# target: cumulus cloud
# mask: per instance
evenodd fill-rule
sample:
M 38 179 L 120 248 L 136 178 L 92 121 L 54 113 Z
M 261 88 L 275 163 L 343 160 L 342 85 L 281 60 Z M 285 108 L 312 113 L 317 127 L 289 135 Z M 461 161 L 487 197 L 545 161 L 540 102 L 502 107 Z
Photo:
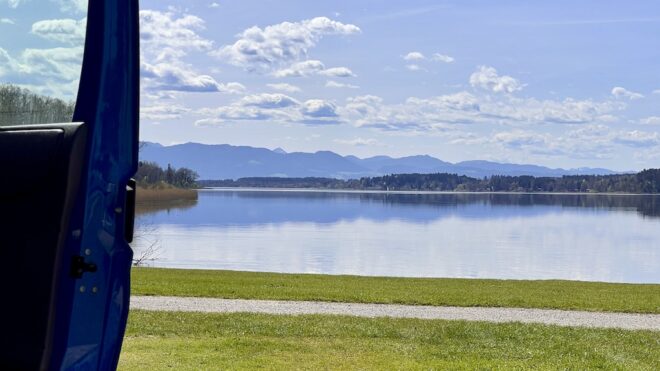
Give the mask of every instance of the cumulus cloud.
M 63 12 L 78 13 L 86 13 L 88 6 L 88 0 L 51 0 L 56 2 L 60 4 L 60 8 Z M 13 0 L 16 1 L 18 0 Z
M 445 130 L 451 125 L 460 124 L 468 124 L 476 122 L 480 115 L 480 109 L 475 96 L 466 92 L 427 98 L 408 98 L 403 104 L 385 104 L 382 98 L 371 95 L 360 96 L 348 98 L 345 106 L 341 107 L 340 111 L 348 120 L 358 126 L 365 126 L 379 128 L 385 130 L 410 130 L 414 131 Z
M 381 98 L 374 96 L 361 96 L 349 98 L 344 106 L 339 107 L 339 111 L 357 126 L 369 126 L 389 130 L 411 130 L 420 131 L 437 130 L 441 131 L 458 124 L 494 124 L 518 126 L 536 124 L 554 124 L 583 125 L 602 122 L 611 122 L 614 118 L 613 113 L 626 107 L 624 103 L 611 101 L 574 100 L 569 98 L 562 100 L 539 100 L 532 98 L 519 98 L 509 95 L 493 97 L 483 97 L 464 91 L 456 93 L 424 98 L 411 97 L 399 104 L 385 104 Z
M 197 74 L 192 71 L 192 66 L 183 63 L 177 60 L 170 60 L 166 62 L 157 63 L 152 65 L 145 62 L 141 63 L 141 75 L 146 84 L 146 88 L 152 90 L 192 92 L 219 92 L 237 94 L 241 93 L 245 91 L 245 87 L 238 82 L 220 83 L 212 77 L 208 75 Z
M 614 87 L 611 92 L 611 93 L 615 98 L 620 99 L 636 100 L 640 99 L 645 97 L 641 94 L 636 92 L 630 91 L 622 87 Z
M 83 52 L 83 47 L 72 47 L 70 48 L 30 49 L 24 49 L 17 58 L 13 58 L 6 50 L 0 48 L 0 77 L 41 94 L 57 96 L 67 99 L 73 98 L 73 94 L 76 90 L 82 62 Z
M 403 59 L 408 62 L 415 62 L 408 65 L 409 66 L 415 66 L 419 67 L 417 63 L 430 60 L 431 61 L 446 63 L 452 63 L 456 60 L 451 56 L 439 53 L 435 53 L 430 57 L 426 57 L 422 52 L 413 51 L 403 56 Z M 411 67 L 415 70 L 419 70 L 419 68 Z
M 190 109 L 179 105 L 165 104 L 160 105 L 148 106 L 140 108 L 140 118 L 144 119 L 157 121 L 162 120 L 180 119 L 182 115 L 190 111 Z
M 332 67 L 334 68 L 330 68 L 320 71 L 319 70 L 319 74 L 326 76 L 337 77 L 353 77 L 357 76 L 348 68 L 344 67 Z
M 11 19 L 9 18 L 0 18 L 0 24 L 7 24 L 12 25 L 16 23 Z
M 355 89 L 359 88 L 359 86 L 348 84 L 341 83 L 333 80 L 330 80 L 326 82 L 325 87 L 332 88 L 344 88 Z
M 287 83 L 270 83 L 272 84 L 267 84 L 267 86 L 273 89 L 289 93 L 294 93 L 299 92 L 302 90 L 298 87 Z
M 193 50 L 209 50 L 213 47 L 213 42 L 199 35 L 198 31 L 205 29 L 205 22 L 199 17 L 192 15 L 185 15 L 179 16 L 171 12 L 162 12 L 154 10 L 141 10 L 139 15 L 140 19 L 140 38 L 142 47 L 151 53 L 157 54 L 159 49 L 163 48 L 178 49 L 186 51 Z
M 293 64 L 287 68 L 281 69 L 274 72 L 273 75 L 280 78 L 285 77 L 304 77 L 316 74 L 324 70 L 325 68 L 324 64 L 320 61 L 316 60 L 305 60 L 307 61 L 298 62 Z
M 309 49 L 315 46 L 323 36 L 334 35 L 350 35 L 360 33 L 360 28 L 355 25 L 342 23 L 325 17 L 318 17 L 298 22 L 284 22 L 262 28 L 254 26 L 245 30 L 237 36 L 238 40 L 233 44 L 224 46 L 212 53 L 225 62 L 249 71 L 266 71 L 306 57 Z
M 446 63 L 452 63 L 456 60 L 453 57 L 446 55 L 438 53 L 434 53 L 432 59 L 435 61 Z
M 78 20 L 72 19 L 60 19 L 44 20 L 36 22 L 32 25 L 31 33 L 48 40 L 59 42 L 72 45 L 83 45 L 84 43 L 86 30 L 86 18 Z
M 326 68 L 322 62 L 318 60 L 307 60 L 295 63 L 286 68 L 274 71 L 273 76 L 280 78 L 287 77 L 306 77 L 314 75 L 319 75 L 335 77 L 354 77 L 355 75 L 349 68 L 343 67 L 338 67 Z
M 424 69 L 420 66 L 416 64 L 408 64 L 405 66 L 407 70 L 414 71 L 420 71 Z
M 404 60 L 409 61 L 417 61 L 426 59 L 424 55 L 422 53 L 414 51 L 415 52 L 410 52 L 404 56 L 403 57 Z
M 218 92 L 234 94 L 245 92 L 245 87 L 237 82 L 221 83 L 208 74 L 197 72 L 191 64 L 185 63 L 184 59 L 189 52 L 197 51 L 208 52 L 213 48 L 213 42 L 201 36 L 198 32 L 205 29 L 205 22 L 200 18 L 193 15 L 181 15 L 171 12 L 163 12 L 152 10 L 141 10 L 140 15 L 140 32 L 142 60 L 141 67 L 141 76 L 146 90 L 193 92 Z
M 240 101 L 240 105 L 245 106 L 250 106 L 268 109 L 280 108 L 284 108 L 294 106 L 298 106 L 300 103 L 295 99 L 283 94 L 276 93 L 274 94 L 265 93 L 263 94 L 250 95 L 243 97 Z
M 657 133 L 646 132 L 637 130 L 631 131 L 622 131 L 614 138 L 614 142 L 627 146 L 635 148 L 646 147 L 652 147 L 660 145 L 660 135 Z
M 469 81 L 471 85 L 476 88 L 479 88 L 497 93 L 512 93 L 521 90 L 525 86 L 515 78 L 506 75 L 500 76 L 495 68 L 488 66 L 480 66 L 470 77 Z
M 209 8 L 216 8 L 220 7 L 220 4 L 216 2 L 211 2 L 213 3 L 209 4 Z
M 652 91 L 652 94 L 660 94 L 660 89 L 656 89 Z
M 265 93 L 246 96 L 229 105 L 213 108 L 202 109 L 196 113 L 204 117 L 197 121 L 197 125 L 212 125 L 235 121 L 267 121 L 290 123 L 299 123 L 311 125 L 319 125 L 336 124 L 342 121 L 338 114 L 336 105 L 332 102 L 320 99 L 312 99 L 300 102 L 293 98 L 286 95 L 277 93 L 273 94 Z
M 336 108 L 335 104 L 331 102 L 326 101 L 319 99 L 312 99 L 304 102 L 301 108 L 302 113 L 306 116 L 317 118 L 332 117 L 337 117 Z
M 651 117 L 644 118 L 640 120 L 640 123 L 644 125 L 660 125 L 660 116 L 649 116 Z

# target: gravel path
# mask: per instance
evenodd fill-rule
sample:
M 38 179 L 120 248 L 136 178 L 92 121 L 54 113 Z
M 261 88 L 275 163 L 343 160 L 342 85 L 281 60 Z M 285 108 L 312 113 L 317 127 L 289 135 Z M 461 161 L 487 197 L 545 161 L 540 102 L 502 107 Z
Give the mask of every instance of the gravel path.
M 595 312 L 513 308 L 463 307 L 446 307 L 379 304 L 341 303 L 296 301 L 252 300 L 182 297 L 134 296 L 131 299 L 131 308 L 156 311 L 174 311 L 223 313 L 246 312 L 289 315 L 318 314 L 346 315 L 362 317 L 386 317 L 477 321 L 538 323 L 562 326 L 576 326 L 606 328 L 615 328 L 635 330 L 653 330 L 660 331 L 660 314 L 639 314 Z

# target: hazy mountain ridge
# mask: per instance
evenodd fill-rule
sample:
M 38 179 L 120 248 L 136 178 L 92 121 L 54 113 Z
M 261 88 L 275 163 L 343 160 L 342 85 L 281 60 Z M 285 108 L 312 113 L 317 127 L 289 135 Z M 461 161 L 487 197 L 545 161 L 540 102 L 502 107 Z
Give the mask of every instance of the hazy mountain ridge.
M 318 151 L 314 153 L 296 152 L 287 153 L 280 148 L 274 150 L 245 146 L 234 146 L 225 144 L 213 145 L 190 143 L 168 146 L 164 146 L 157 143 L 145 142 L 140 154 L 140 160 L 155 162 L 162 166 L 187 167 L 197 171 L 202 179 L 236 179 L 244 177 L 321 177 L 345 179 L 401 173 L 453 173 L 479 178 L 494 175 L 527 175 L 556 177 L 566 175 L 606 175 L 618 173 L 610 170 L 598 168 L 556 169 L 536 165 L 522 164 L 509 164 L 477 160 L 454 163 L 446 162 L 428 155 L 422 155 L 394 158 L 387 156 L 376 156 L 362 159 L 355 156 L 342 156 L 330 151 Z

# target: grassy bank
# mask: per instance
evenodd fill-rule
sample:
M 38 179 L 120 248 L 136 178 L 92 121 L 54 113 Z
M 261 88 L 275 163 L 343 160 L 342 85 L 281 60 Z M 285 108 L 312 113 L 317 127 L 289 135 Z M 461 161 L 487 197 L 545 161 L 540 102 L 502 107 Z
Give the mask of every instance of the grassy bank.
M 153 295 L 261 299 L 375 303 L 390 303 L 424 305 L 542 308 L 599 311 L 650 313 L 660 313 L 660 285 L 617 284 L 567 281 L 529 281 L 462 279 L 432 279 L 285 274 L 225 271 L 188 270 L 145 268 L 134 268 L 132 275 L 132 294 L 137 295 Z
M 197 191 L 194 189 L 188 189 L 178 188 L 171 186 L 160 185 L 158 186 L 142 187 L 138 185 L 136 196 L 136 202 L 139 203 L 167 202 L 174 201 L 196 201 L 198 197 Z
M 153 312 L 133 311 L 130 316 L 119 367 L 124 370 L 147 369 L 207 370 L 212 369 L 447 369 L 598 369 L 616 369 L 656 370 L 660 368 L 660 338 L 657 332 L 555 327 L 555 326 L 382 318 L 374 319 L 333 316 L 282 316 L 251 314 L 217 314 Z

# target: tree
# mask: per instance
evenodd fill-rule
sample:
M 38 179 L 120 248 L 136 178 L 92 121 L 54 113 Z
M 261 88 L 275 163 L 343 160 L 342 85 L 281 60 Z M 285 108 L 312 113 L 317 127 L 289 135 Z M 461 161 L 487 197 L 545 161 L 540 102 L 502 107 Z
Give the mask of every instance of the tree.
M 59 99 L 35 94 L 28 90 L 12 85 L 6 84 L 0 86 L 0 125 L 8 126 L 13 125 L 39 124 L 50 123 L 71 122 L 75 107 L 75 103 L 66 101 Z

